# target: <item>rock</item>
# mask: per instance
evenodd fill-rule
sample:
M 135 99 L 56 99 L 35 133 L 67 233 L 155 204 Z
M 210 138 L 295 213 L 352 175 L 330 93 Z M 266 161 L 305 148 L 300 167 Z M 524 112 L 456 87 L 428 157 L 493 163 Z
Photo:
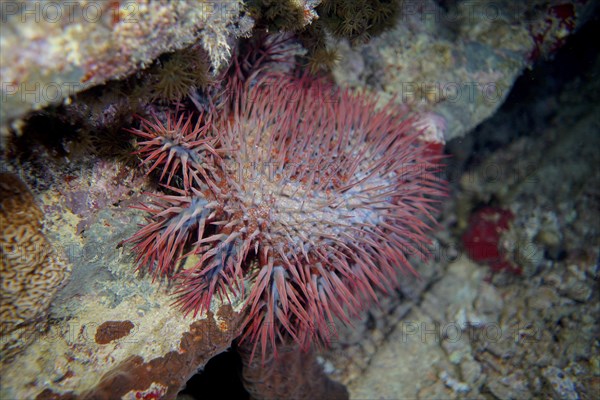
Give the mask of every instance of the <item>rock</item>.
M 558 368 L 551 366 L 542 370 L 542 374 L 551 387 L 555 396 L 562 399 L 573 400 L 578 400 L 580 397 L 576 389 L 575 384 L 565 372 Z
M 144 0 L 133 2 L 98 2 L 84 3 L 63 0 L 56 2 L 7 2 L 2 4 L 2 57 L 0 61 L 0 71 L 3 78 L 0 124 L 3 136 L 9 124 L 32 109 L 40 109 L 49 104 L 57 104 L 83 90 L 110 80 L 124 77 L 144 68 L 161 54 L 180 49 L 200 40 L 209 54 L 216 69 L 227 61 L 230 54 L 230 40 L 237 35 L 245 34 L 252 24 L 244 28 L 246 20 L 236 26 L 240 21 L 241 3 L 236 0 L 200 3 L 184 0 L 174 2 Z
M 122 248 L 121 242 L 136 230 L 136 222 L 142 221 L 139 211 L 106 200 L 116 193 L 138 196 L 140 188 L 131 189 L 141 182 L 132 173 L 124 178 L 114 164 L 98 163 L 95 168 L 84 170 L 80 176 L 64 186 L 52 185 L 35 196 L 39 211 L 29 213 L 32 217 L 44 215 L 46 245 L 40 247 L 48 257 L 53 255 L 49 248 L 60 249 L 64 256 L 65 269 L 58 270 L 63 278 L 44 281 L 46 285 L 30 292 L 42 295 L 35 313 L 37 321 L 43 321 L 46 328 L 31 336 L 20 330 L 21 338 L 33 337 L 12 360 L 3 358 L 1 398 L 31 398 L 62 395 L 77 398 L 118 398 L 132 392 L 133 396 L 160 392 L 163 398 L 172 399 L 191 376 L 213 356 L 225 350 L 239 333 L 239 303 L 234 300 L 233 307 L 215 302 L 210 314 L 185 317 L 179 309 L 173 307 L 172 287 L 136 273 L 128 250 Z M 73 211 L 68 198 L 87 187 L 95 187 L 87 195 L 88 207 Z M 81 234 L 78 228 L 82 219 L 87 220 L 85 232 Z M 63 282 L 65 272 L 72 270 L 69 281 Z M 30 194 L 26 203 L 31 207 L 34 195 Z M 13 182 L 10 187 L 14 190 L 20 186 Z M 50 265 L 45 267 L 47 271 L 55 271 Z M 8 210 L 6 200 L 2 210 Z M 93 204 L 104 204 L 100 209 Z

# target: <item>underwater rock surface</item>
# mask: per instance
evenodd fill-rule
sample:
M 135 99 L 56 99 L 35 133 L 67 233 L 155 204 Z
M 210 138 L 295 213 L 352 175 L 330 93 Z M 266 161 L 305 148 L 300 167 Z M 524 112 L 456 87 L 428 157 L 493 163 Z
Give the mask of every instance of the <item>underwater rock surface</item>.
M 444 213 L 443 230 L 434 238 L 435 258 L 419 266 L 420 279 L 406 278 L 398 292 L 382 298 L 380 308 L 366 313 L 351 330 L 343 330 L 328 351 L 319 352 L 317 360 L 331 378 L 346 385 L 352 398 L 402 397 L 474 397 L 492 393 L 497 398 L 532 397 L 541 393 L 557 397 L 584 397 L 598 389 L 598 347 L 592 336 L 599 328 L 591 316 L 600 311 L 593 283 L 597 282 L 598 218 L 598 179 L 588 161 L 599 163 L 590 150 L 597 148 L 598 117 L 588 111 L 568 118 L 578 122 L 534 138 L 521 139 L 488 157 L 479 168 L 464 174 Z M 51 284 L 38 316 L 50 316 L 31 332 L 24 330 L 14 359 L 3 356 L 1 398 L 174 398 L 189 378 L 239 336 L 241 300 L 234 297 L 232 305 L 214 303 L 209 314 L 187 319 L 173 306 L 172 286 L 135 271 L 133 254 L 121 244 L 144 222 L 143 213 L 128 207 L 150 199 L 143 191 L 155 189 L 142 173 L 124 163 L 90 154 L 93 143 L 81 143 L 82 158 L 63 154 L 39 155 L 32 145 L 33 161 L 16 166 L 10 155 L 3 155 L 2 170 L 12 172 L 29 185 L 41 216 L 37 227 L 57 254 L 64 254 L 63 274 L 72 273 L 67 284 Z M 342 60 L 332 72 L 338 84 L 377 93 L 383 102 L 392 98 L 422 118 L 424 131 L 441 144 L 463 136 L 498 109 L 520 73 L 535 60 L 551 53 L 589 17 L 590 2 L 563 2 L 535 1 L 514 9 L 511 2 L 492 2 L 500 8 L 498 18 L 472 12 L 466 2 L 422 1 L 419 8 L 406 10 L 394 29 L 359 47 L 337 42 Z M 2 27 L 1 73 L 12 86 L 3 86 L 1 114 L 2 139 L 27 112 L 50 103 L 22 95 L 22 85 L 76 82 L 74 92 L 62 92 L 55 103 L 85 88 L 132 74 L 165 53 L 200 41 L 213 66 L 227 63 L 228 52 L 236 36 L 248 32 L 253 22 L 241 17 L 239 1 L 214 2 L 233 12 L 217 14 L 198 7 L 198 2 L 104 2 L 103 19 L 93 26 L 81 21 L 40 25 L 21 23 L 18 9 Z M 461 257 L 456 239 L 477 207 L 493 201 L 516 214 L 510 229 L 501 235 L 497 246 L 523 269 L 522 278 L 503 273 L 490 275 L 487 267 Z M 81 107 L 81 115 L 93 114 L 100 131 L 108 120 L 117 120 L 114 104 L 121 102 L 98 98 Z M 490 165 L 502 167 L 508 179 L 487 181 Z M 138 10 L 139 24 L 125 25 L 132 10 Z M 536 167 L 536 172 L 519 170 L 519 161 Z M 571 182 L 575 197 L 556 182 Z M 498 330 L 509 335 L 488 340 Z M 3 330 L 3 344 L 13 339 Z M 556 354 L 557 343 L 568 355 Z
M 182 0 L 174 1 L 161 0 L 76 2 L 66 0 L 54 1 L 43 0 L 31 2 L 11 1 L 2 3 L 2 53 L 0 57 L 0 74 L 2 78 L 2 107 L 0 111 L 0 125 L 4 131 L 8 123 L 33 109 L 39 109 L 49 104 L 55 104 L 86 89 L 113 79 L 123 78 L 151 64 L 154 59 L 164 53 L 180 49 L 200 41 L 216 67 L 228 62 L 234 38 L 247 32 L 252 26 L 251 20 L 240 19 L 241 0 L 220 0 L 208 2 Z
M 454 189 L 442 224 L 445 228 L 436 235 L 435 268 L 427 264 L 418 268 L 427 286 L 403 285 L 398 296 L 383 302 L 381 310 L 373 310 L 351 331 L 341 336 L 330 352 L 323 353 L 323 363 L 335 377 L 347 385 L 352 398 L 475 398 L 488 395 L 500 399 L 542 397 L 592 399 L 598 391 L 599 366 L 597 333 L 600 328 L 596 316 L 600 310 L 597 285 L 600 274 L 600 211 L 598 155 L 600 121 L 597 110 L 600 103 L 597 74 L 600 55 L 585 38 L 592 37 L 594 29 L 587 27 L 579 38 L 584 44 L 571 43 L 570 50 L 557 55 L 556 66 L 549 61 L 519 83 L 518 93 L 489 120 L 467 136 L 450 142 L 448 148 L 453 157 L 449 171 Z M 506 220 L 492 216 L 489 222 L 499 235 L 487 234 L 497 239 L 491 252 L 502 259 L 475 262 L 492 242 L 486 241 L 463 247 L 462 236 L 485 210 L 505 211 L 513 216 Z M 565 76 L 560 72 L 566 67 L 573 75 Z M 583 61 L 571 65 L 573 58 Z
M 57 190 L 53 187 L 38 194 L 44 214 L 46 236 L 53 247 L 62 251 L 67 259 L 66 264 L 73 268 L 73 275 L 52 303 L 52 316 L 45 329 L 28 335 L 30 344 L 10 364 L 2 363 L 2 398 L 44 398 L 52 393 L 69 395 L 73 398 L 111 398 L 161 389 L 166 397 L 173 398 L 191 375 L 213 355 L 225 350 L 237 335 L 238 309 L 214 304 L 213 313 L 186 319 L 179 310 L 170 306 L 173 300 L 165 283 L 139 276 L 131 266 L 133 257 L 123 250 L 120 242 L 133 233 L 142 219 L 139 211 L 115 205 L 122 199 L 122 193 L 135 190 L 139 197 L 140 178 L 119 175 L 121 169 L 114 163 L 96 162 L 93 168 L 86 170 Z

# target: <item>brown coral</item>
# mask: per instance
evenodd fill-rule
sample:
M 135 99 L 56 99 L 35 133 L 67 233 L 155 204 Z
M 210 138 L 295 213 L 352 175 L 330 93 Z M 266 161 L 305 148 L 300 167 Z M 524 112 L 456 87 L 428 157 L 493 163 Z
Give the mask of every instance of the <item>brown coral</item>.
M 0 225 L 2 229 L 0 236 L 0 307 L 1 329 L 4 339 L 0 354 L 2 362 L 14 355 L 32 339 L 35 330 L 44 328 L 44 319 L 52 297 L 71 271 L 59 259 L 42 232 L 42 212 L 35 202 L 33 196 L 24 183 L 15 175 L 3 172 L 0 176 Z

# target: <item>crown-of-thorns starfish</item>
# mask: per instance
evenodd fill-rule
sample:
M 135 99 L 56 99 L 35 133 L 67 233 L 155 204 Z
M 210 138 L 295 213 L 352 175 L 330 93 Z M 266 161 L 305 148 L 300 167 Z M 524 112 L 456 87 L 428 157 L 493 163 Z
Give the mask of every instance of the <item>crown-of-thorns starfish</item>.
M 144 121 L 136 134 L 142 138 L 140 153 L 146 156 L 144 162 L 162 168 L 171 195 L 156 195 L 153 204 L 139 207 L 148 213 L 148 223 L 131 238 L 139 267 L 174 278 L 178 282 L 177 303 L 187 314 L 208 311 L 214 295 L 228 299 L 232 292 L 244 296 L 247 315 L 241 341 L 250 340 L 262 349 L 263 357 L 268 347 L 275 349 L 278 341 L 290 336 L 304 348 L 313 343 L 328 343 L 335 318 L 347 322 L 371 301 L 377 301 L 376 290 L 388 291 L 397 285 L 399 270 L 415 273 L 409 261 L 409 255 L 425 255 L 428 237 L 440 197 L 445 195 L 445 183 L 438 178 L 440 156 L 432 154 L 413 127 L 413 121 L 398 110 L 393 103 L 377 109 L 375 97 L 338 90 L 311 78 L 277 80 L 267 79 L 246 87 L 234 100 L 231 115 L 192 128 L 191 116 L 167 117 L 165 123 Z M 200 259 L 192 268 L 178 269 L 178 261 L 193 253 Z M 179 190 L 168 185 L 181 167 L 185 187 Z M 251 288 L 246 294 L 244 282 Z

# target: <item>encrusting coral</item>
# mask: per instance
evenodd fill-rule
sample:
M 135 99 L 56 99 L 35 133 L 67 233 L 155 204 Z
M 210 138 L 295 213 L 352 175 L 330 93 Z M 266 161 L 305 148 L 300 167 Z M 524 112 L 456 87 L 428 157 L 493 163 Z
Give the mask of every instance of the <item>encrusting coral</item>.
M 0 176 L 0 224 L 2 231 L 0 238 L 0 273 L 1 291 L 0 302 L 1 330 L 3 338 L 1 361 L 6 362 L 33 339 L 35 331 L 44 329 L 46 314 L 51 300 L 56 292 L 70 275 L 69 265 L 61 261 L 44 236 L 42 229 L 43 214 L 26 185 L 15 174 L 3 173 Z

